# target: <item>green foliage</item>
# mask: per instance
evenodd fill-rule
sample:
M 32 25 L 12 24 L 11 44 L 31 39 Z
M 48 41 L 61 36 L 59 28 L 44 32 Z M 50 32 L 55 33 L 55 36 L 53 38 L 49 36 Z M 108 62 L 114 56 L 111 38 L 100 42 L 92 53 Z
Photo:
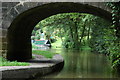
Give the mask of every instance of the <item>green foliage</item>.
M 37 24 L 37 28 L 39 25 L 40 29 L 41 27 L 42 29 L 46 35 L 52 36 L 54 40 L 57 40 L 56 36 L 57 37 L 61 38 L 61 40 L 63 44 L 64 47 L 67 48 L 74 48 L 79 49 L 79 46 L 83 45 L 82 44 L 82 42 L 84 38 L 87 34 L 88 27 L 85 22 L 90 20 L 89 19 L 90 16 L 92 16 L 88 14 L 72 13 L 62 13 L 64 14 L 60 14 L 54 15 L 43 20 Z M 38 34 L 39 35 L 41 35 L 36 33 L 37 34 L 36 36 L 37 37 Z M 41 37 L 38 36 L 39 38 Z M 35 38 L 37 39 L 38 39 L 38 38 Z
M 60 38 L 58 38 L 56 42 L 55 40 L 55 42 L 50 45 L 52 45 L 52 49 L 61 48 L 62 48 L 62 42 Z
M 62 43 L 65 48 L 69 48 L 76 49 L 82 48 L 83 44 L 84 46 L 87 44 L 91 47 L 92 51 L 96 51 L 96 52 L 109 55 L 111 60 L 112 60 L 113 65 L 114 69 L 117 65 L 118 68 L 120 61 L 120 40 L 120 27 L 119 29 L 120 23 L 120 14 L 119 16 L 120 9 L 119 5 L 116 3 L 108 3 L 107 5 L 111 7 L 113 9 L 111 13 L 112 13 L 112 18 L 113 22 L 111 23 L 108 22 L 103 19 L 102 18 L 87 14 L 73 13 L 66 13 L 55 15 L 54 15 L 43 20 L 36 25 L 37 29 L 39 27 L 40 29 L 36 30 L 37 32 L 36 34 L 37 38 L 35 39 L 39 39 L 40 38 L 39 33 L 42 28 L 45 34 L 53 37 L 53 39 L 57 40 L 58 38 L 61 39 Z M 35 34 L 34 31 L 33 34 Z
M 111 55 L 110 53 L 110 57 L 112 61 L 112 67 L 117 70 L 118 69 L 120 69 L 119 66 L 120 68 L 120 40 L 117 40 L 117 38 L 114 42 L 113 44 L 112 42 L 111 48 L 110 46 L 110 50 L 109 48 Z
M 20 62 L 14 61 L 10 62 L 12 61 L 8 61 L 4 58 L 0 57 L 0 66 L 29 66 L 31 64 L 24 62 Z
M 113 19 L 112 17 L 113 22 L 111 26 L 109 22 L 108 24 L 105 20 L 103 20 L 97 17 L 95 17 L 97 18 L 93 17 L 92 21 L 94 21 L 94 24 L 92 24 L 92 31 L 91 36 L 90 43 L 92 50 L 97 52 L 109 55 L 110 59 L 112 63 L 112 67 L 118 71 L 120 70 L 119 66 L 120 68 L 120 39 L 119 39 L 120 37 L 117 37 L 120 35 L 117 27 L 119 24 L 117 20 L 118 16 L 117 11 L 118 13 L 118 5 L 116 8 L 115 4 L 111 4 L 110 6 L 111 6 L 113 10 L 112 11 L 112 15 Z
M 112 64 L 113 68 L 117 70 L 118 72 L 120 69 L 120 14 L 119 16 L 120 12 L 120 2 L 116 2 L 112 3 L 108 3 L 109 7 L 110 6 L 112 10 L 112 14 L 113 26 L 115 35 L 114 38 L 115 38 L 111 45 L 109 49 L 110 53 L 110 57 L 112 61 Z
M 53 53 L 49 51 L 45 51 L 37 50 L 32 50 L 33 55 L 34 54 L 41 55 L 47 58 L 52 58 L 55 54 L 59 54 L 57 53 Z
M 111 29 L 109 28 L 111 25 L 111 24 L 103 19 L 99 17 L 97 17 L 91 16 L 91 20 L 89 20 L 89 22 L 94 21 L 89 25 L 93 27 L 91 27 L 92 32 L 91 33 L 90 46 L 92 50 L 92 51 L 96 52 L 95 51 L 99 53 L 105 54 L 109 54 L 109 51 L 107 51 L 109 44 L 109 43 L 113 41 L 111 38 L 113 37 L 111 33 L 110 35 Z

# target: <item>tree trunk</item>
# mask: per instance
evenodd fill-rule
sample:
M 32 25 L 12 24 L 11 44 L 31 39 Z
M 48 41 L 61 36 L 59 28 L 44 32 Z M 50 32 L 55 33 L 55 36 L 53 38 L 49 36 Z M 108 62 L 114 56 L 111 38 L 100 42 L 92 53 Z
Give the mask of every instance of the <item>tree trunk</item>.
M 79 49 L 79 43 L 78 38 L 79 40 L 78 35 L 78 27 L 77 22 L 75 22 L 73 28 L 74 40 L 74 47 L 75 49 Z
M 90 25 L 88 28 L 88 35 L 87 39 L 89 42 L 90 34 Z
M 83 28 L 80 41 L 80 46 L 82 41 L 82 40 L 84 36 L 85 29 L 86 25 L 86 19 L 83 26 Z
M 73 35 L 73 30 L 71 25 L 70 28 L 69 27 L 70 31 L 71 40 L 69 40 L 73 42 L 74 41 L 73 38 L 74 38 Z
M 60 37 L 62 42 L 63 42 L 62 35 L 61 30 L 62 32 L 62 28 L 60 28 Z

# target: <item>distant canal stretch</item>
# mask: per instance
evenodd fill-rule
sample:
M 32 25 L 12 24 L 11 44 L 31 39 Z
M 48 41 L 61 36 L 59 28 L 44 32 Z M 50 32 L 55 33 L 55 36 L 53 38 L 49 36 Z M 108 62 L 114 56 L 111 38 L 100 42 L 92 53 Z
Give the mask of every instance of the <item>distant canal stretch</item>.
M 93 53 L 88 50 L 81 51 L 73 50 L 63 50 L 59 49 L 53 50 L 51 49 L 52 52 L 62 53 L 61 54 L 63 57 L 65 61 L 65 63 L 63 69 L 59 72 L 55 72 L 57 73 L 50 74 L 46 76 L 41 77 L 44 78 L 115 78 L 115 74 L 114 77 L 111 71 L 110 64 L 110 63 L 108 59 L 105 55 L 101 54 L 99 54 Z M 37 80 L 39 80 L 38 78 Z

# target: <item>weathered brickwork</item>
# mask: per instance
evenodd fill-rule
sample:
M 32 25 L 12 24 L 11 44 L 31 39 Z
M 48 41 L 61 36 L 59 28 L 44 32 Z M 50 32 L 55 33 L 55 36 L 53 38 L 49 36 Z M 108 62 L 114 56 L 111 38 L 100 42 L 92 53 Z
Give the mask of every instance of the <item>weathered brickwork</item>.
M 34 7 L 38 6 L 42 4 L 45 4 L 43 3 L 37 3 L 39 2 L 32 3 L 34 2 L 29 3 L 29 2 L 21 4 L 22 3 L 16 2 L 5 2 L 1 3 L 2 6 L 0 8 L 0 16 L 1 14 L 0 21 L 0 26 L 1 24 L 0 29 L 0 33 L 1 31 L 0 36 L 1 36 L 0 39 L 0 45 L 3 45 L 1 46 L 0 47 L 0 53 L 2 53 L 2 56 L 6 56 L 7 42 L 6 35 L 7 37 L 7 30 L 10 25 L 12 22 L 16 17 L 17 16 L 21 13 L 24 12 L 24 11 Z

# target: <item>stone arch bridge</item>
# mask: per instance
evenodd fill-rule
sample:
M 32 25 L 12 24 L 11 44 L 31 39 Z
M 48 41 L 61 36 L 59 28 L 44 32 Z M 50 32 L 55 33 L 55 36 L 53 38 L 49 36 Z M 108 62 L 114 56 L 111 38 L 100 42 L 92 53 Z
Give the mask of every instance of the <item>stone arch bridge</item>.
M 0 45 L 2 45 L 0 49 L 1 52 L 3 56 L 4 55 L 7 53 L 7 59 L 9 60 L 13 60 L 24 61 L 32 58 L 32 54 L 31 39 L 31 33 L 35 25 L 40 21 L 50 16 L 60 13 L 67 13 L 72 12 L 87 13 L 92 14 L 103 18 L 111 22 L 112 20 L 111 9 L 107 6 L 105 2 L 27 2 L 23 3 L 19 2 L 2 2 L 2 6 L 0 10 L 2 10 L 2 14 L 1 21 L 2 21 L 0 27 L 0 31 L 2 32 L 0 36 Z

